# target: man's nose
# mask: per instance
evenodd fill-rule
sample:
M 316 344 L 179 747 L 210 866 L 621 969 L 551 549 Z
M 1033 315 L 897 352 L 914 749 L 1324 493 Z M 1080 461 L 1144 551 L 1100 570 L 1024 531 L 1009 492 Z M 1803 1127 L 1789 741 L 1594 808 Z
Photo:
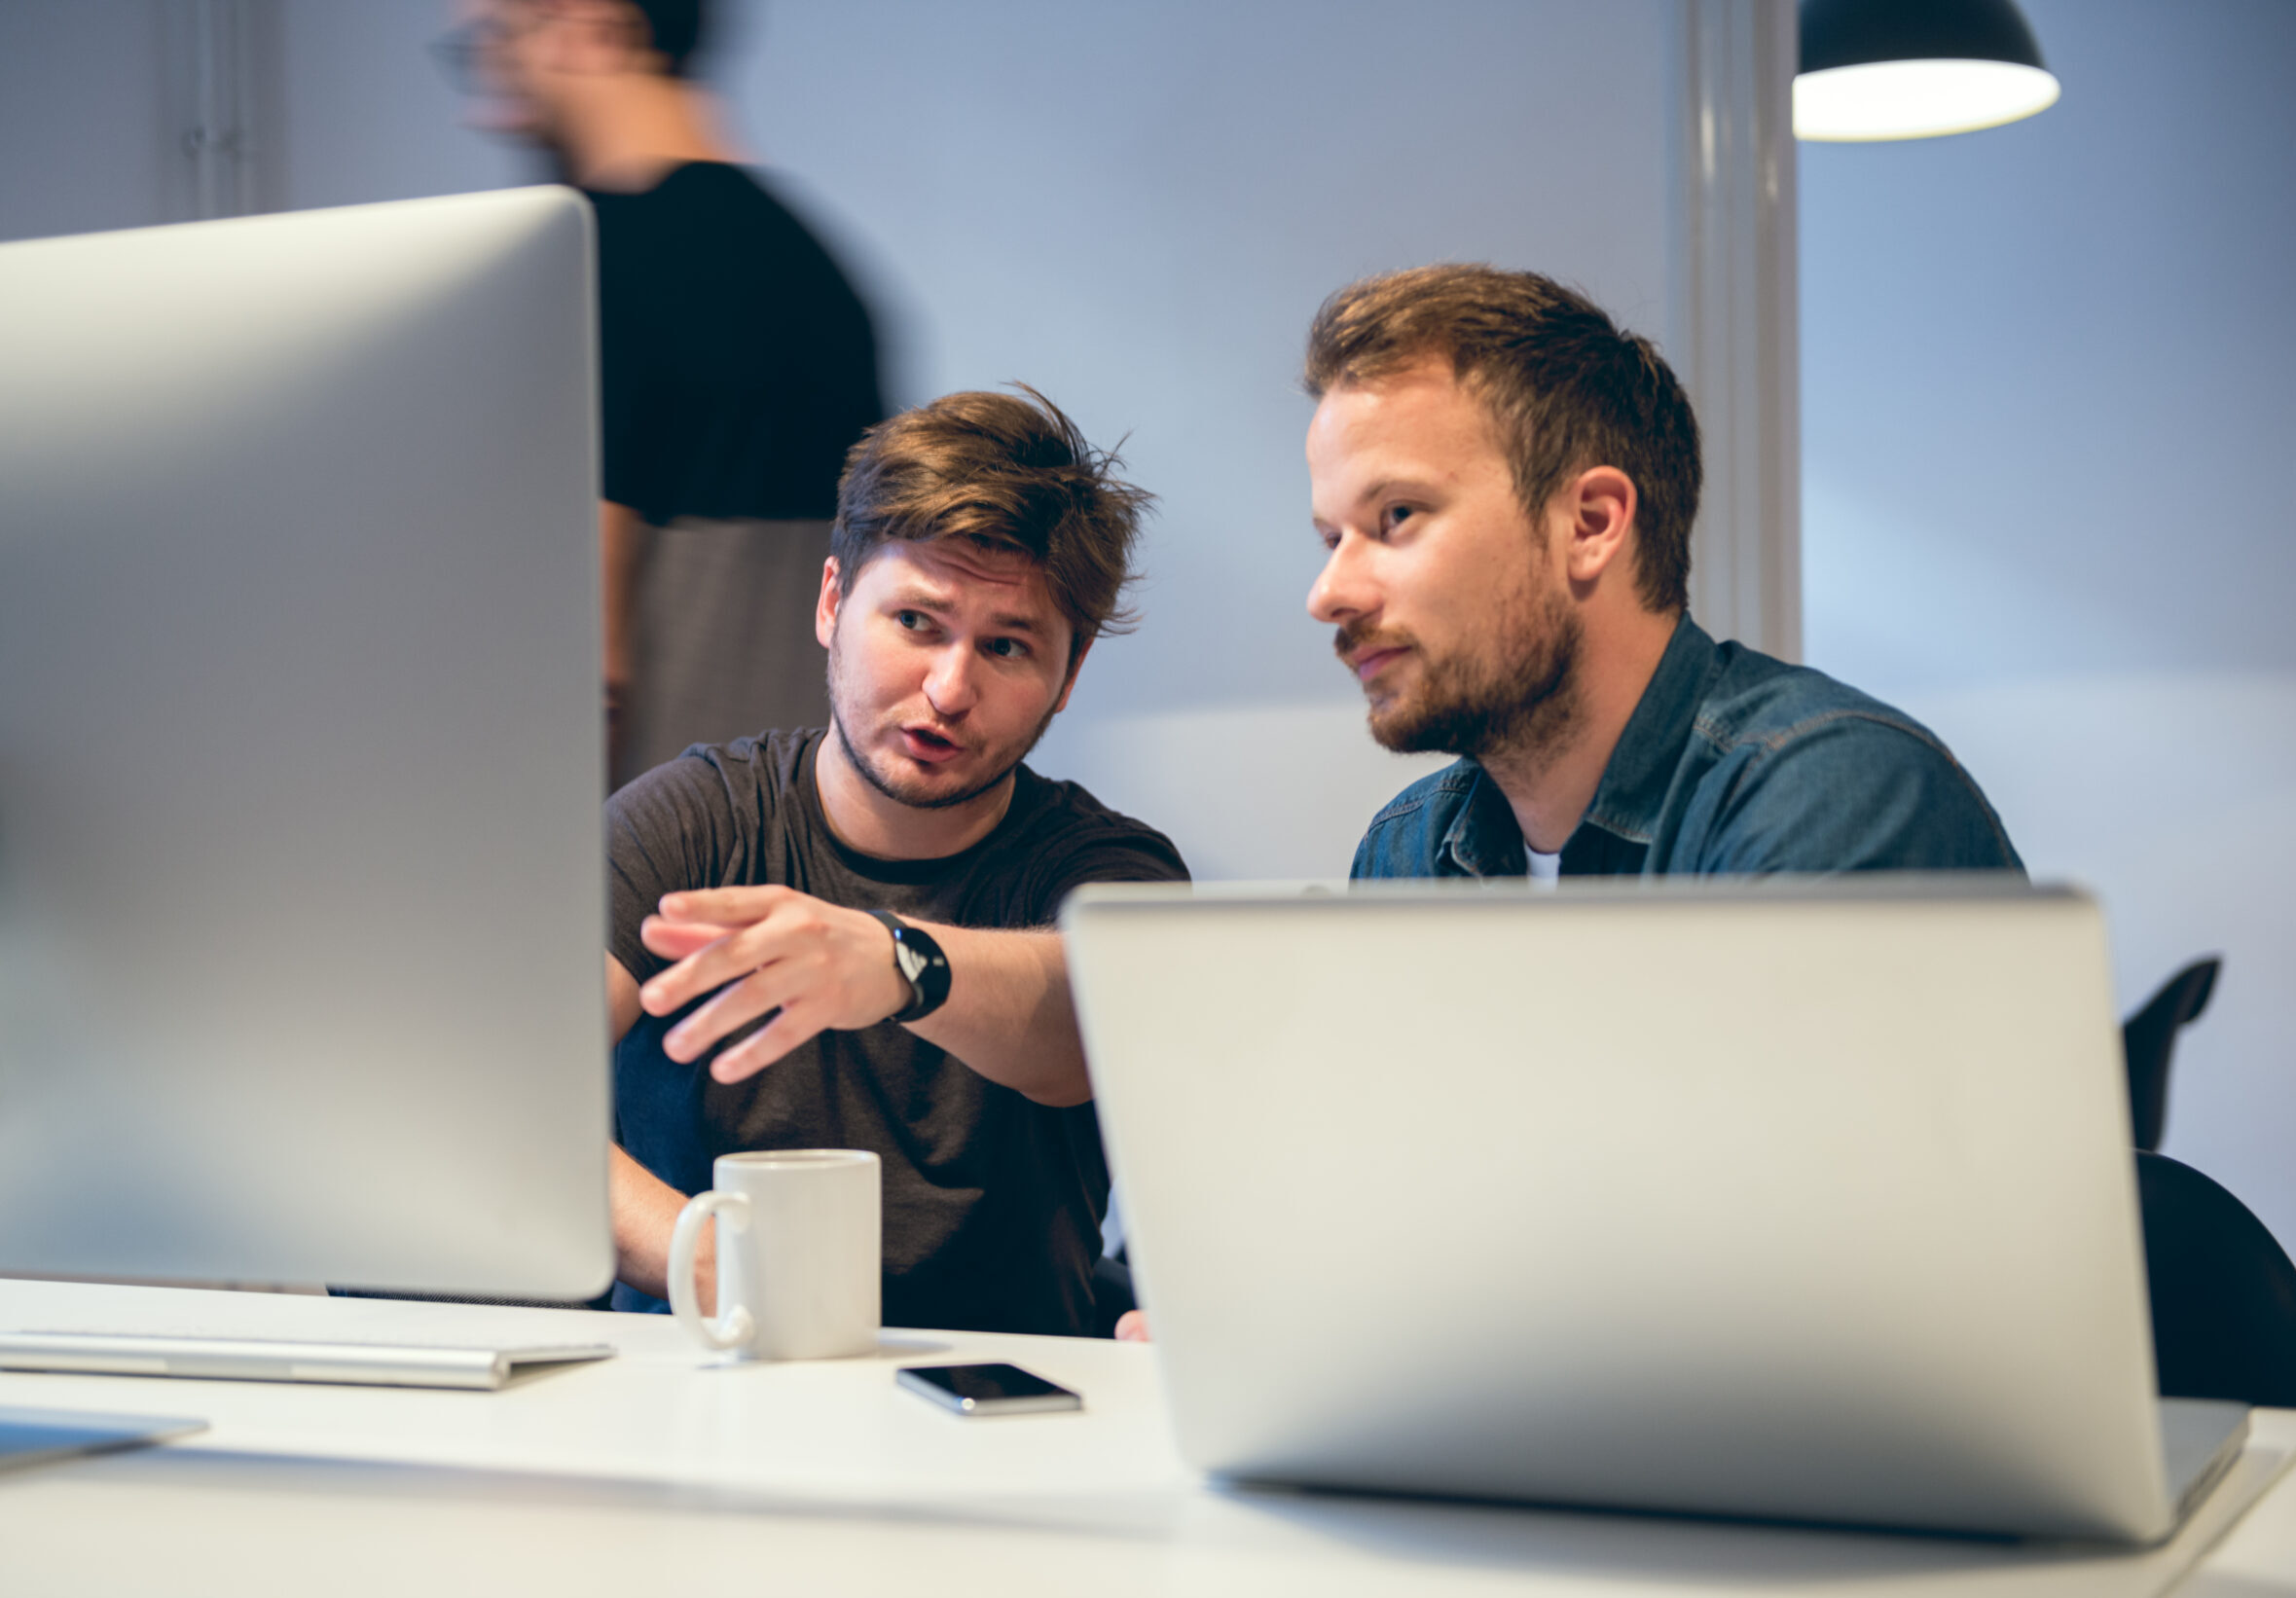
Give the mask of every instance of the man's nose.
M 1333 547 L 1307 597 L 1307 608 L 1315 621 L 1335 625 L 1376 610 L 1377 599 L 1363 558 L 1361 539 L 1343 534 Z
M 963 714 L 976 703 L 979 697 L 975 672 L 978 665 L 968 644 L 954 644 L 937 650 L 925 683 L 928 698 L 938 714 L 952 718 Z

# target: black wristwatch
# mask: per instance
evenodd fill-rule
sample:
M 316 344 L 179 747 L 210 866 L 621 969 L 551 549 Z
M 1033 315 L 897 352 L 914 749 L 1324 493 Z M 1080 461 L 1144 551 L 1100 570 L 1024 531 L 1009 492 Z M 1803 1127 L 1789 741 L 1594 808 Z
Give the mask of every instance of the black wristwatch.
M 911 1001 L 886 1019 L 897 1023 L 911 1023 L 929 1015 L 945 1003 L 951 988 L 951 971 L 947 959 L 936 942 L 930 936 L 883 909 L 867 911 L 893 933 L 894 967 L 910 987 Z

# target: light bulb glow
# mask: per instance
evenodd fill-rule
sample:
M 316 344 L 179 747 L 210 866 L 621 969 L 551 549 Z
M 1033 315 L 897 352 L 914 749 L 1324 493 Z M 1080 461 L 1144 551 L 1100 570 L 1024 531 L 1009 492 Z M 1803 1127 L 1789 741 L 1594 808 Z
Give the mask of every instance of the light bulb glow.
M 1824 141 L 1871 141 L 1934 136 L 1990 127 L 2028 117 L 2055 103 L 2060 92 L 2057 79 L 2044 69 L 2002 61 L 1968 59 L 1916 59 L 1861 63 L 1802 74 L 1794 82 L 1794 131 L 1799 139 Z

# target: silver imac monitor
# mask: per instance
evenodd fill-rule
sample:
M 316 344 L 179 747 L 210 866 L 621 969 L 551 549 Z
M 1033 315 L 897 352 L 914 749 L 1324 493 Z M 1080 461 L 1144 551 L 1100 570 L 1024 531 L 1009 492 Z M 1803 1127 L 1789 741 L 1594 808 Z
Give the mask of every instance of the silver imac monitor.
M 590 213 L 571 190 L 532 189 L 0 245 L 0 1272 L 337 1284 L 452 1293 L 578 1298 L 609 1281 L 594 309 Z

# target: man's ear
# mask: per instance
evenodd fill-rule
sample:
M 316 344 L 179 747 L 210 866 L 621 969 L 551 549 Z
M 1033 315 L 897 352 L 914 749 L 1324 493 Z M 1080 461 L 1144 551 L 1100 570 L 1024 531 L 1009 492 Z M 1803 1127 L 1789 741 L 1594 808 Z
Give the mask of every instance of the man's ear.
M 1058 713 L 1066 709 L 1080 669 L 1096 638 L 1087 638 L 1075 651 L 1068 669 L 1067 677 L 1057 702 L 1052 708 L 1052 713 Z
M 816 631 L 818 642 L 826 649 L 830 646 L 836 629 L 843 594 L 839 562 L 833 554 L 824 561 L 820 594 L 817 602 Z
M 1638 506 L 1638 495 L 1632 480 L 1620 468 L 1600 465 L 1585 469 L 1560 490 L 1556 498 L 1569 519 L 1564 556 L 1566 575 L 1574 585 L 1591 585 L 1618 563 L 1629 560 L 1628 547 Z

